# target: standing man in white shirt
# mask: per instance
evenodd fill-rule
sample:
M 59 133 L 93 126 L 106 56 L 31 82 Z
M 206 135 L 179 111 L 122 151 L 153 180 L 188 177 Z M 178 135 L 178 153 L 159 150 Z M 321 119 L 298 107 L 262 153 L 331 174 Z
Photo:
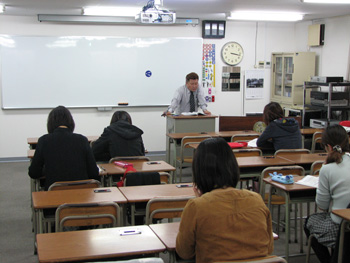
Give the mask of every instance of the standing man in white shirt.
M 207 109 L 207 105 L 205 101 L 203 89 L 198 83 L 199 76 L 193 72 L 186 75 L 186 84 L 177 89 L 169 107 L 168 107 L 167 111 L 164 112 L 162 116 L 169 115 L 173 113 L 177 115 L 181 114 L 183 112 L 197 112 L 200 107 L 204 114 L 210 115 L 211 114 Z

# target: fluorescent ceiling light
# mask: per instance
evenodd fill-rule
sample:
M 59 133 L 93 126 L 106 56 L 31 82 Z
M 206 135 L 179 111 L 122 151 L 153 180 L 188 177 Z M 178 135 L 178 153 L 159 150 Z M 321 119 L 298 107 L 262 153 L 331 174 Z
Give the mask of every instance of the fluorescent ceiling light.
M 231 16 L 226 18 L 232 20 L 240 20 L 259 21 L 296 21 L 301 20 L 303 19 L 303 15 L 299 13 L 285 12 L 277 12 L 247 11 L 239 11 L 235 12 L 231 12 Z
M 0 13 L 3 13 L 5 10 L 5 5 L 0 5 Z
M 90 7 L 84 7 L 83 10 L 83 15 L 102 16 L 127 16 L 125 17 L 131 16 L 133 17 L 142 10 L 142 7 L 116 7 L 96 6 L 92 6 Z
M 301 0 L 301 2 L 310 3 L 327 4 L 350 4 L 350 0 Z

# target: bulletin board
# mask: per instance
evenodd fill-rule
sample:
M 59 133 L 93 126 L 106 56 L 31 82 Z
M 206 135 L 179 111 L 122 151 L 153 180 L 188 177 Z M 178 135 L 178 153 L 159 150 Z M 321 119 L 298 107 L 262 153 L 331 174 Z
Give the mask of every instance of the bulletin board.
M 85 36 L 65 36 L 57 37 L 35 36 L 8 36 L 0 35 L 2 109 L 51 108 L 61 105 L 68 107 L 114 107 L 121 103 L 126 103 L 130 106 L 160 106 L 169 105 L 176 89 L 180 86 L 185 84 L 185 76 L 191 72 L 201 73 L 202 67 L 202 38 L 137 38 L 115 37 Z

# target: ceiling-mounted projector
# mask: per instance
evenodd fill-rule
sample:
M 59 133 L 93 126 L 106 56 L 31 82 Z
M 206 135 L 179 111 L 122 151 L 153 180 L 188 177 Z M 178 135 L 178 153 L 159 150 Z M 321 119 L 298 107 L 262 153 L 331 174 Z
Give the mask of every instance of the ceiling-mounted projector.
M 137 14 L 135 18 L 138 23 L 153 24 L 171 24 L 175 23 L 176 19 L 176 14 L 177 13 L 168 11 L 156 9 L 149 9 L 145 11 L 142 11 L 138 14 Z

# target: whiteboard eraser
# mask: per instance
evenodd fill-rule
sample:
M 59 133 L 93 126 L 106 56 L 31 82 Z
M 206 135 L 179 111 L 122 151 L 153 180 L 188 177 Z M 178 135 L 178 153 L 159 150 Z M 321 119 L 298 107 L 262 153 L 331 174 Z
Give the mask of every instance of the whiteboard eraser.
M 124 106 L 128 105 L 128 102 L 119 102 L 118 105 Z

